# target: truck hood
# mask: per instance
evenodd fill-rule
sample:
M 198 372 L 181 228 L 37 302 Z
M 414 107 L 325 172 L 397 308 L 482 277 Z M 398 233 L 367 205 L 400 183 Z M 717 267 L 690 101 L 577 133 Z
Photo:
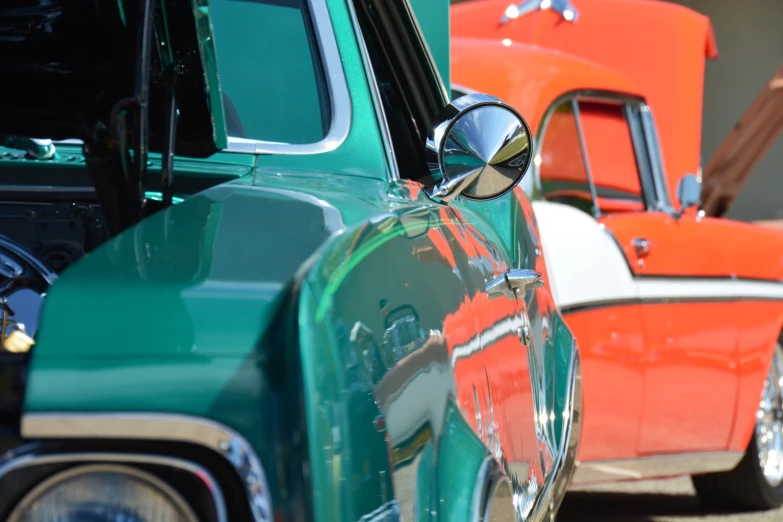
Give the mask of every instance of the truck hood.
M 339 211 L 320 200 L 298 192 L 257 187 L 246 179 L 214 187 L 153 215 L 97 248 L 64 272 L 49 290 L 34 350 L 33 364 L 47 360 L 78 359 L 102 360 L 136 358 L 201 360 L 205 362 L 217 358 L 245 357 L 254 351 L 296 272 L 333 232 L 343 227 Z
M 68 268 L 50 288 L 31 358 L 24 404 L 24 412 L 147 412 L 184 414 L 214 420 L 242 433 L 255 449 L 266 468 L 275 506 L 303 500 L 296 496 L 282 497 L 283 480 L 295 475 L 301 450 L 291 433 L 302 433 L 302 424 L 297 337 L 298 303 L 291 282 L 306 262 L 332 234 L 343 227 L 342 214 L 324 201 L 286 186 L 262 187 L 245 178 L 206 190 L 157 213 L 111 239 Z
M 676 201 L 676 184 L 684 174 L 698 172 L 701 161 L 700 155 L 705 58 L 716 58 L 718 53 L 710 18 L 682 6 L 657 0 L 561 0 L 550 2 L 552 9 L 524 8 L 540 2 L 526 1 L 512 4 L 507 0 L 486 0 L 455 5 L 451 9 L 452 36 L 470 36 L 534 44 L 572 54 L 603 65 L 626 76 L 638 86 L 652 109 L 656 119 L 672 201 Z M 571 14 L 562 14 L 569 9 Z
M 109 125 L 113 114 L 128 107 L 139 89 L 141 72 L 149 73 L 149 150 L 163 151 L 166 106 L 171 96 L 166 87 L 172 78 L 179 112 L 175 149 L 178 154 L 205 157 L 226 146 L 227 141 L 209 13 L 206 0 L 179 0 L 148 2 L 158 6 L 146 12 L 141 8 L 148 0 L 5 0 L 0 7 L 0 75 L 3 79 L 4 94 L 0 99 L 0 134 L 58 140 L 86 138 L 94 133 L 97 125 Z M 141 55 L 138 42 L 143 30 L 152 31 L 152 52 L 148 59 Z

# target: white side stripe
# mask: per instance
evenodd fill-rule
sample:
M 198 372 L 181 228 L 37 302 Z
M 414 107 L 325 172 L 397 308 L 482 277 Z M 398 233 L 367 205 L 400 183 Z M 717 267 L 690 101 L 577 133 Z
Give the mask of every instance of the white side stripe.
M 648 279 L 635 279 L 640 299 L 697 299 L 701 298 L 708 299 L 779 299 L 783 300 L 783 283 L 768 281 L 753 281 L 725 279 L 652 278 Z
M 593 218 L 585 213 L 565 205 L 543 201 L 534 201 L 533 205 L 541 235 L 548 274 L 557 307 L 569 309 L 585 306 L 637 303 L 646 301 L 677 300 L 783 300 L 783 281 L 761 281 L 725 278 L 635 277 L 630 271 L 624 254 L 609 233 Z

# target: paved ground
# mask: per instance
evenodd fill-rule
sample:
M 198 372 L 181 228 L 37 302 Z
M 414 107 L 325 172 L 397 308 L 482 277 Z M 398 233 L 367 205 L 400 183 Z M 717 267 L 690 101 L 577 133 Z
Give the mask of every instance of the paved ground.
M 764 513 L 725 514 L 708 511 L 701 505 L 688 478 L 674 479 L 603 485 L 579 489 L 568 493 L 562 505 L 556 522 L 678 522 L 701 521 L 728 522 L 783 522 L 783 509 Z

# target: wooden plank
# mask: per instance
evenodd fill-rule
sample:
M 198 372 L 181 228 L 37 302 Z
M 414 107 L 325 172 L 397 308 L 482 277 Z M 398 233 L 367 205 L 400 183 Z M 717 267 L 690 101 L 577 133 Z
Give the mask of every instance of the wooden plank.
M 703 184 L 702 208 L 708 216 L 720 216 L 724 215 L 747 179 L 783 130 L 783 64 L 749 107 L 718 149 L 707 165 L 702 174 Z

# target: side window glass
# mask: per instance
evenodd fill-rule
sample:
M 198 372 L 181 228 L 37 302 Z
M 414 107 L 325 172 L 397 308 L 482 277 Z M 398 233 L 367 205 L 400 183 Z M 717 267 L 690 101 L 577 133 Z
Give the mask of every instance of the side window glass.
M 209 3 L 226 115 L 228 133 L 230 137 L 294 144 L 306 144 L 319 142 L 327 135 L 331 120 L 331 110 L 327 85 L 307 0 L 214 0 Z
M 594 183 L 598 206 L 601 211 L 643 211 L 645 207 L 645 200 L 638 170 L 633 140 L 623 105 L 619 103 L 580 100 L 578 103 L 583 137 L 589 163 L 591 179 Z
M 547 122 L 539 149 L 538 167 L 541 186 L 541 194 L 545 200 L 569 205 L 594 216 L 592 194 L 584 159 L 576 116 L 572 100 L 559 105 L 551 114 Z

